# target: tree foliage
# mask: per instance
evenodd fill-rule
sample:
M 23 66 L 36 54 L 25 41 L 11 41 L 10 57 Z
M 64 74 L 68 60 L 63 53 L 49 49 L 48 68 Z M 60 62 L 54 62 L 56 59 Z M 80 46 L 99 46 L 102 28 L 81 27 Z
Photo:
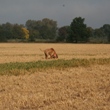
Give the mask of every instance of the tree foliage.
M 23 25 L 13 24 L 6 22 L 8 23 L 0 25 L 0 41 L 2 42 L 13 39 L 24 39 L 24 36 L 25 34 L 23 30 L 22 31 Z
M 60 42 L 67 42 L 67 39 L 69 35 L 69 28 L 71 27 L 67 26 L 64 26 L 58 29 L 58 34 L 57 41 Z
M 29 31 L 25 28 L 23 27 L 22 29 L 24 33 L 24 37 L 25 39 L 29 39 Z
M 106 25 L 102 25 L 104 26 L 100 28 L 105 34 L 105 37 L 106 35 L 109 43 L 110 41 L 110 24 L 104 24 Z
M 27 28 L 30 32 L 30 38 L 35 39 L 54 39 L 56 37 L 57 23 L 56 21 L 51 20 L 47 18 L 42 19 L 44 20 L 39 20 L 37 21 L 33 20 L 29 20 L 26 22 L 26 26 Z
M 13 40 L 16 42 L 17 41 L 34 41 L 43 42 L 41 41 L 48 42 L 52 41 L 57 42 L 69 42 L 73 43 L 82 42 L 99 43 L 110 43 L 110 24 L 105 24 L 101 27 L 96 29 L 90 28 L 92 27 L 86 27 L 88 26 L 84 23 L 85 19 L 81 17 L 77 17 L 75 18 L 74 18 L 70 24 L 71 25 L 60 27 L 58 29 L 57 25 L 57 21 L 55 21 L 51 19 L 45 18 L 41 20 L 27 20 L 25 24 L 25 26 L 20 24 L 12 24 L 8 22 L 4 24 L 0 24 L 0 42 L 5 42 Z
M 108 24 L 104 24 L 102 27 L 95 29 L 92 30 L 92 34 L 90 38 L 89 37 L 90 41 L 90 42 L 95 43 L 109 43 L 110 41 L 110 25 Z
M 70 42 L 77 42 L 75 43 L 80 42 L 87 42 L 88 40 L 89 35 L 89 31 L 87 29 L 86 23 L 85 25 L 84 22 L 85 19 L 80 17 L 75 17 L 77 18 L 74 18 L 70 25 L 71 30 L 70 33 Z

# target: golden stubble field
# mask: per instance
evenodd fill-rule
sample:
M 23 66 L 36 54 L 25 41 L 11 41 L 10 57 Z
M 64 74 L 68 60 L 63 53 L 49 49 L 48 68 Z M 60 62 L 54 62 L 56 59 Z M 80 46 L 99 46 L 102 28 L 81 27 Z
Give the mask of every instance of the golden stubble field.
M 17 62 L 28 62 L 33 61 L 44 60 L 45 56 L 44 58 L 44 53 L 39 49 L 41 48 L 43 50 L 47 48 L 49 48 L 53 47 L 55 49 L 59 56 L 59 59 L 64 59 L 81 58 L 109 58 L 110 56 L 110 45 L 108 44 L 53 44 L 49 43 L 51 44 L 37 43 L 39 44 L 35 43 L 20 43 L 16 44 L 18 43 L 14 43 L 10 44 L 12 43 L 7 44 L 3 43 L 4 44 L 0 44 L 0 63 Z
M 88 67 L 80 67 L 68 68 L 64 70 L 47 70 L 43 72 L 39 71 L 32 73 L 31 71 L 27 71 L 27 74 L 23 75 L 16 76 L 12 75 L 8 76 L 6 75 L 0 76 L 0 110 L 110 110 L 110 66 L 109 64 L 107 65 L 92 65 Z M 0 64 L 4 63 L 15 62 L 28 62 L 41 60 L 46 61 L 44 58 L 44 54 L 39 49 L 39 48 L 44 49 L 52 47 L 55 49 L 59 56 L 59 59 L 67 59 L 78 58 L 82 59 L 82 58 L 86 59 L 93 58 L 110 58 L 110 45 L 108 44 L 50 44 L 52 43 L 48 44 L 41 43 L 43 44 L 29 43 L 31 44 L 25 43 L 12 43 L 7 44 L 5 43 L 1 43 L 0 46 Z

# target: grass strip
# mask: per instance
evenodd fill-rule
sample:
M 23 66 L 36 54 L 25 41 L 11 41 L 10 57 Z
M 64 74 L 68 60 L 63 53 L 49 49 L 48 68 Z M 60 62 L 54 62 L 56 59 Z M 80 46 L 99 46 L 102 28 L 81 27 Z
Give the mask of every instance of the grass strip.
M 29 71 L 33 69 L 36 71 L 43 70 L 41 71 L 48 69 L 64 69 L 70 67 L 75 67 L 84 66 L 88 66 L 96 64 L 100 65 L 109 64 L 110 64 L 110 58 L 101 58 L 97 59 L 93 58 L 94 59 L 76 59 L 66 60 L 62 59 L 54 60 L 41 61 L 31 62 L 22 62 L 10 63 L 0 64 L 0 75 L 13 74 L 19 75 L 21 70 L 24 71 Z

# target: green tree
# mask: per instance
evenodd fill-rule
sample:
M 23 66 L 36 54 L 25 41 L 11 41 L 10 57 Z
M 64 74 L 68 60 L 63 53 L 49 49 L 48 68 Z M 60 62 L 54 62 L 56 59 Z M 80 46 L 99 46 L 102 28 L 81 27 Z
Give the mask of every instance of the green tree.
M 0 39 L 3 41 L 5 41 L 13 39 L 23 39 L 23 37 L 25 34 L 22 29 L 23 27 L 23 25 L 13 24 L 6 22 L 8 23 L 0 25 Z
M 103 25 L 101 28 L 94 29 L 93 32 L 92 38 L 91 36 L 90 38 L 90 42 L 93 41 L 91 42 L 98 43 L 105 43 L 110 42 L 110 25 L 108 24 Z
M 90 37 L 90 42 L 95 43 L 106 43 L 107 41 L 107 37 L 103 30 L 100 28 L 96 29 L 93 30 L 93 35 L 94 36 Z
M 107 37 L 108 42 L 110 42 L 110 24 L 104 24 L 103 27 L 99 28 L 103 31 L 104 31 L 104 32 Z
M 77 42 L 75 43 L 80 42 L 87 42 L 88 40 L 89 35 L 89 31 L 87 29 L 86 23 L 85 25 L 84 22 L 85 19 L 80 17 L 75 17 L 77 18 L 74 18 L 70 25 L 70 30 L 71 28 L 70 35 L 70 36 L 68 40 L 70 42 Z
M 6 37 L 4 35 L 4 31 L 1 25 L 0 26 L 0 42 L 2 42 L 6 41 Z
M 40 39 L 38 38 L 43 39 L 54 39 L 56 37 L 57 23 L 56 21 L 51 20 L 47 18 L 42 19 L 44 20 L 39 20 L 37 21 L 33 20 L 29 20 L 26 22 L 26 26 L 29 31 L 30 35 L 30 40 L 31 38 L 34 39 Z
M 60 42 L 67 42 L 67 40 L 69 33 L 69 28 L 71 27 L 67 26 L 64 26 L 58 29 L 58 34 L 57 41 Z
M 39 19 L 38 21 L 32 20 L 28 20 L 25 25 L 26 27 L 29 31 L 29 40 L 31 41 L 35 41 L 37 39 L 42 39 L 41 34 L 40 36 L 40 31 L 42 27 L 42 23 Z
M 33 20 L 29 20 L 25 22 L 27 23 L 25 25 L 28 30 L 34 30 L 38 28 L 36 28 L 37 26 L 37 21 Z
M 22 29 L 23 27 L 23 25 L 14 24 L 13 29 L 13 39 L 24 39 L 24 36 L 25 34 Z
M 41 30 L 41 36 L 45 39 L 54 39 L 56 37 L 57 23 L 56 21 L 51 20 L 47 18 L 44 18 L 42 21 L 42 30 L 41 28 L 42 32 Z
M 12 37 L 13 31 L 13 25 L 11 23 L 7 22 L 8 23 L 4 24 L 1 25 L 3 30 L 3 34 L 2 34 L 4 38 L 9 39 L 13 38 Z
M 31 41 L 35 41 L 37 39 L 41 39 L 40 34 L 38 30 L 30 30 L 29 33 L 29 37 L 30 35 L 29 40 Z

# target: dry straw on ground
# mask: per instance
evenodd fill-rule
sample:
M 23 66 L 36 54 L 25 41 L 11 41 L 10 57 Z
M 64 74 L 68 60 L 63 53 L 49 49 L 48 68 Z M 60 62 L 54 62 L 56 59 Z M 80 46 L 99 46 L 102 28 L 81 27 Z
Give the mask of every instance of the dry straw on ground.
M 9 76 L 3 75 L 5 76 L 0 76 L 0 110 L 109 110 L 110 108 L 110 65 L 92 65 L 88 67 L 80 67 L 68 68 L 65 70 L 47 70 L 44 72 L 36 72 L 32 73 L 31 71 L 24 71 L 28 73 L 24 75 L 14 76 L 13 75 Z M 38 49 L 40 48 L 44 49 L 46 48 L 53 47 L 59 55 L 59 59 L 84 58 L 110 58 L 110 45 L 106 45 L 102 44 L 98 45 L 94 44 L 0 44 L 0 63 L 19 62 L 23 62 L 34 61 L 43 60 L 45 61 L 43 53 Z
M 110 70 L 109 66 L 101 66 L 97 65 L 97 66 L 88 67 L 86 68 L 82 67 L 76 68 L 72 68 L 65 71 L 60 71 L 54 70 L 42 72 L 34 72 L 36 73 L 30 75 L 12 76 L 0 76 L 0 110 L 109 110 L 110 106 Z
M 4 44 L 0 44 L 0 63 L 15 62 L 26 62 L 33 61 L 44 60 L 44 53 L 38 48 L 44 49 L 53 47 L 55 49 L 59 56 L 59 59 L 63 59 L 80 58 L 109 58 L 110 56 L 110 45 L 108 44 L 50 44 L 52 43 L 48 44 L 41 44 L 33 43 L 34 44 L 29 43 L 31 44 L 23 43 L 24 44 L 20 43 L 16 44 L 17 43 L 10 44 L 12 43 L 7 44 L 3 43 Z

